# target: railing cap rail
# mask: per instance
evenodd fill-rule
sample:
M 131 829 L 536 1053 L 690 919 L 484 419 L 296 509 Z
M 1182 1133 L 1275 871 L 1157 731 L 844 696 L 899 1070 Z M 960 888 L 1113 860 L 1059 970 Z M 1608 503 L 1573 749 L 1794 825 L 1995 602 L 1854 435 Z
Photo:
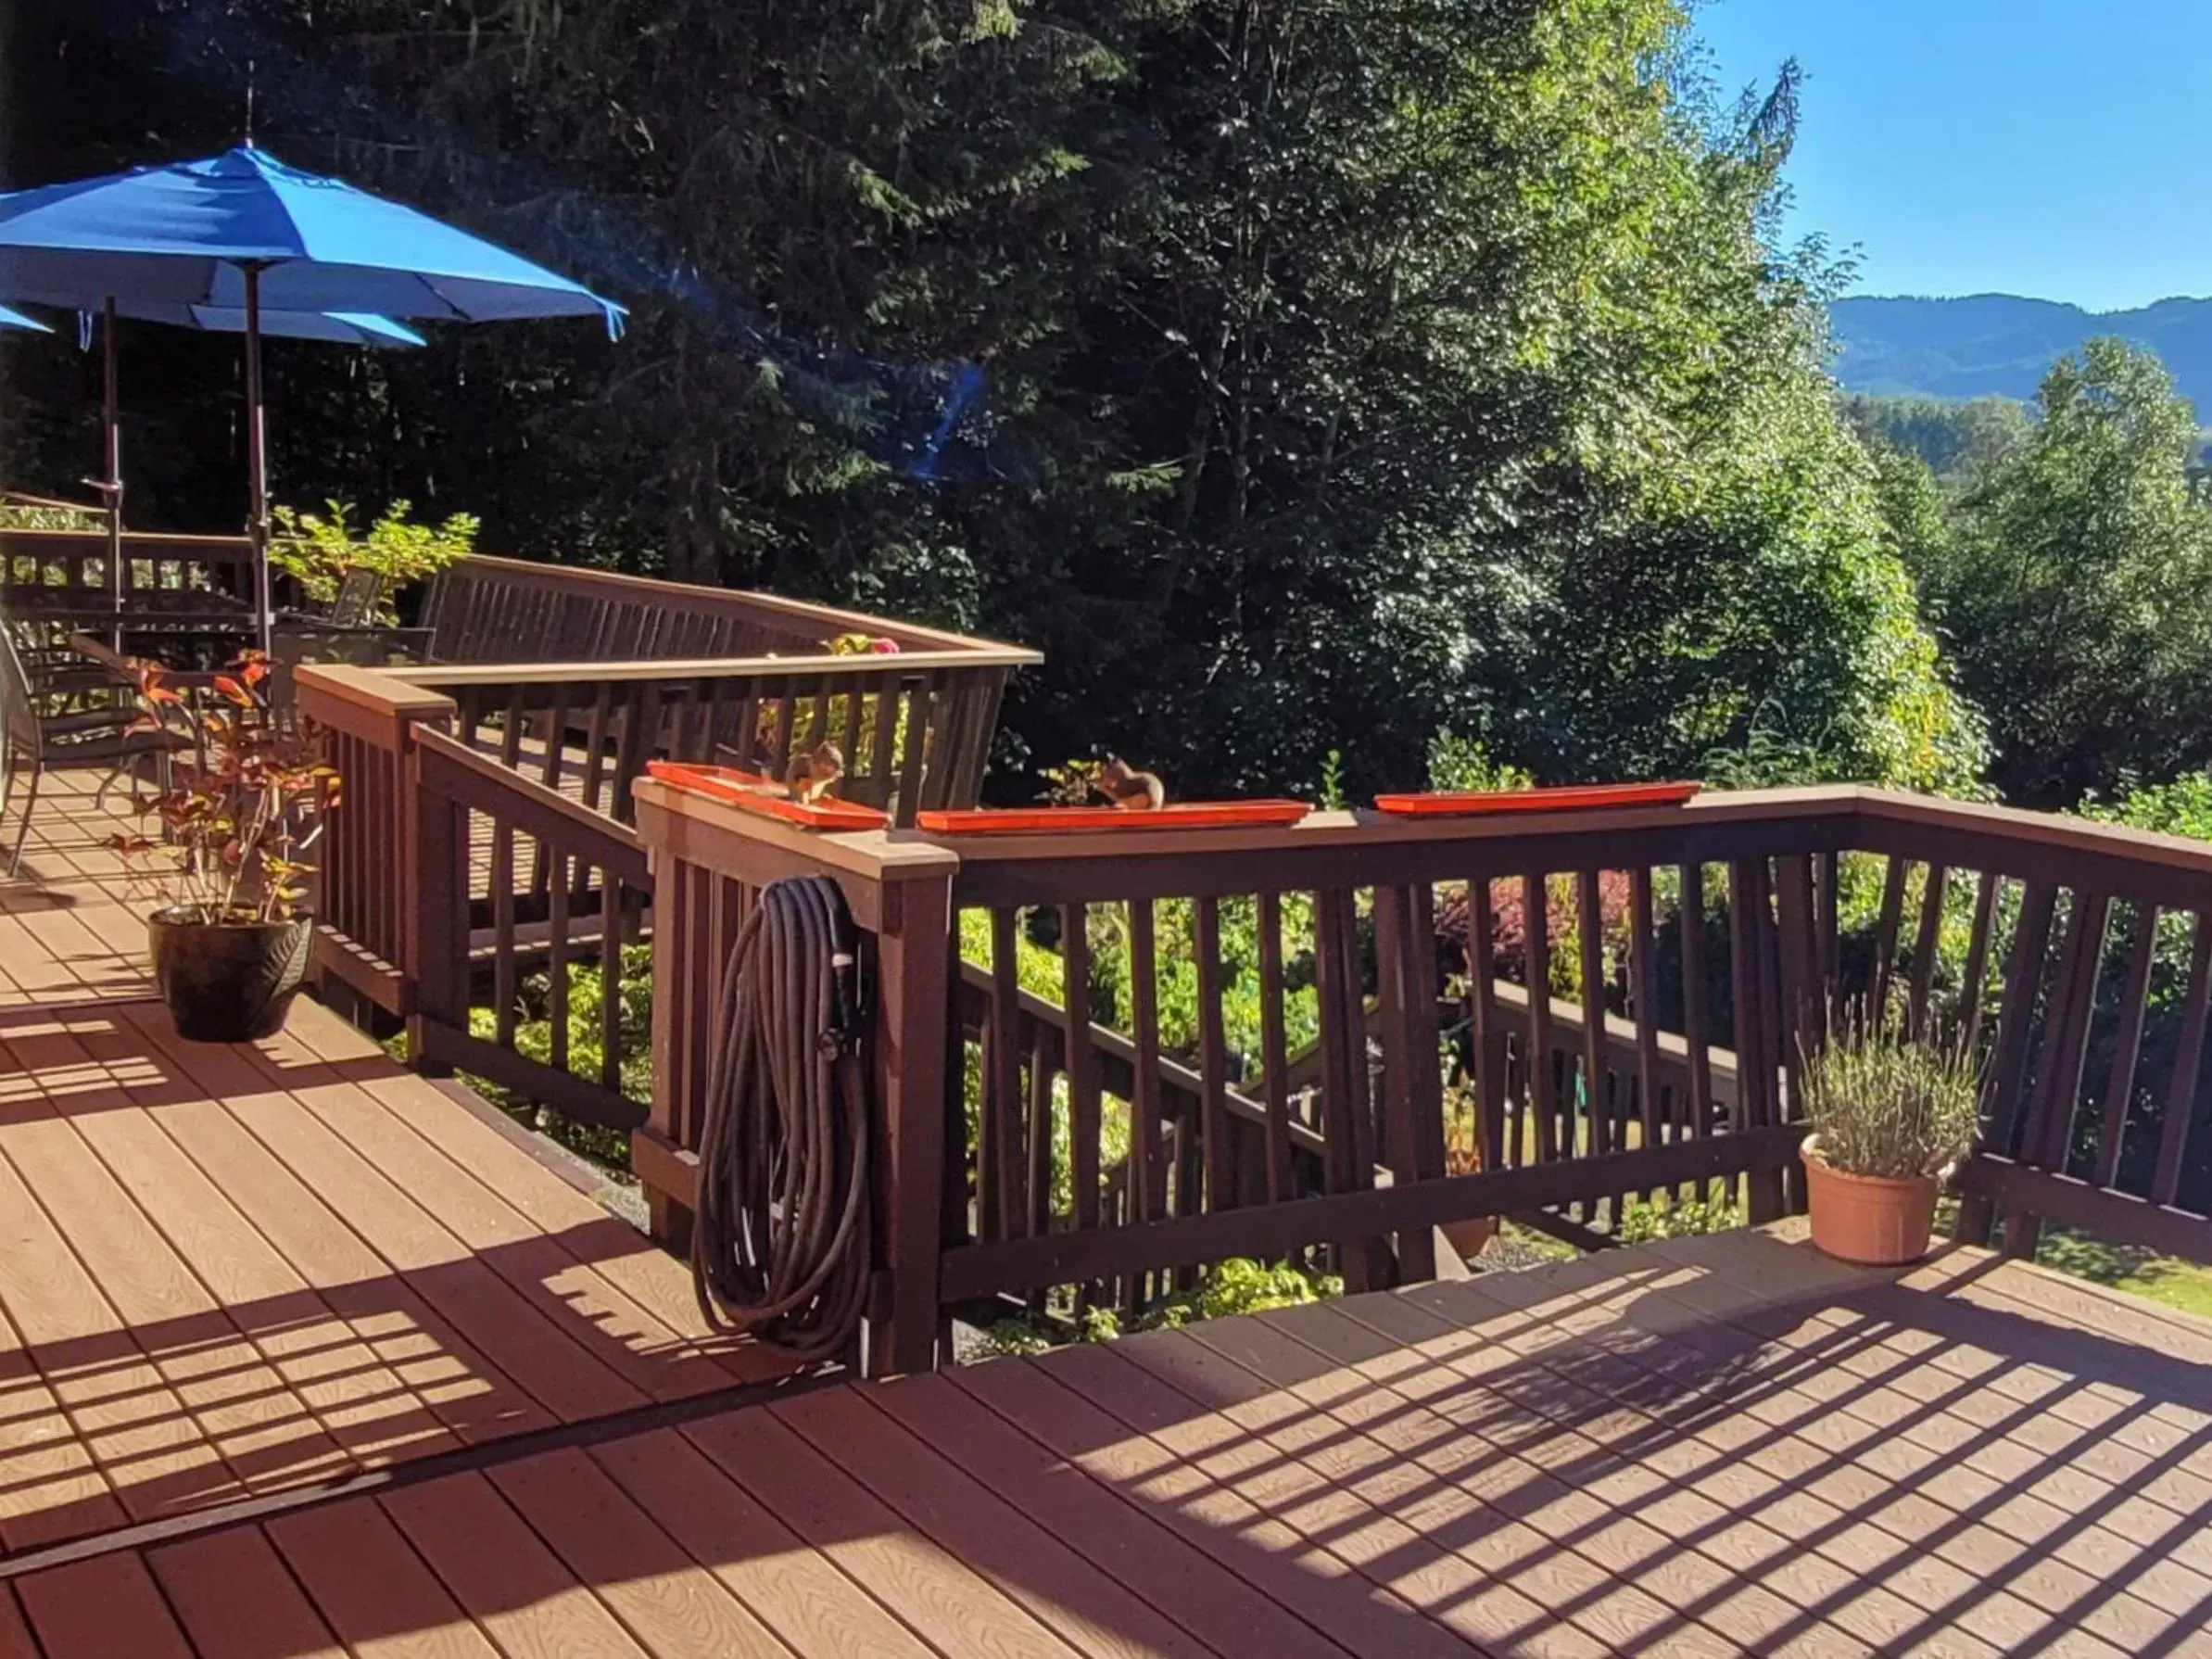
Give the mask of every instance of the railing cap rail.
M 961 856 L 951 849 L 899 832 L 818 833 L 790 825 L 644 777 L 635 784 L 640 836 L 650 848 L 665 844 L 669 838 L 666 820 L 677 820 L 768 847 L 795 859 L 881 882 L 943 878 L 958 869 Z
M 702 678 L 777 675 L 802 677 L 836 673 L 839 677 L 900 677 L 947 669 L 1028 666 L 1043 662 L 1042 654 L 1023 648 L 992 646 L 967 650 L 852 655 L 759 656 L 715 658 L 612 660 L 580 663 L 445 664 L 411 665 L 362 670 L 415 685 L 454 688 L 488 685 L 692 679 Z
M 1195 856 L 1253 853 L 1521 840 L 1544 834 L 1837 816 L 1853 811 L 1861 792 L 1854 785 L 1829 785 L 1741 792 L 1707 792 L 1680 806 L 1521 812 L 1459 817 L 1399 817 L 1367 809 L 1315 811 L 1291 827 L 1189 830 L 1119 829 L 1100 831 L 939 839 L 918 830 L 898 831 L 902 841 L 919 841 L 954 850 L 967 866 L 1112 860 L 1168 854 Z
M 125 529 L 122 536 L 126 547 L 174 546 L 208 551 L 222 550 L 242 553 L 251 551 L 251 539 L 242 535 L 214 535 Z M 104 551 L 108 544 L 107 529 L 59 529 L 0 526 L 0 537 L 19 540 L 39 540 L 82 546 L 91 551 Z M 101 512 L 105 509 L 73 509 L 77 511 Z
M 400 745 L 407 728 L 420 722 L 449 723 L 458 712 L 452 699 L 438 691 L 419 687 L 394 677 L 389 671 L 342 665 L 307 664 L 292 669 L 297 703 L 303 715 L 352 727 L 370 726 L 380 738 L 388 734 L 393 746 Z
M 2194 838 L 2101 822 L 2071 815 L 1933 797 L 1863 786 L 1857 790 L 1859 815 L 1872 821 L 1973 832 L 2055 850 L 2120 857 L 2212 877 L 2212 844 Z

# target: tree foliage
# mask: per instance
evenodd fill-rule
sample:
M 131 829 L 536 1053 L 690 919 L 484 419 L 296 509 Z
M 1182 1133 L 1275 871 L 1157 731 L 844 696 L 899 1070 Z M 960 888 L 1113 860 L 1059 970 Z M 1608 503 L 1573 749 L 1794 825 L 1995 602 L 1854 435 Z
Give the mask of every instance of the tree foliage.
M 1313 788 L 1332 751 L 1351 794 L 1417 779 L 1439 728 L 1550 780 L 1763 766 L 1947 788 L 1973 778 L 1981 740 L 1920 625 L 1874 466 L 1838 413 L 1822 366 L 1826 264 L 1773 247 L 1779 172 L 1796 128 L 1795 77 L 1728 111 L 1695 76 L 1676 0 L 828 0 L 804 7 L 633 0 L 574 6 L 467 0 L 25 0 L 12 43 L 11 183 L 213 149 L 234 140 L 249 76 L 262 144 L 481 229 L 606 288 L 634 308 L 619 347 L 574 326 L 449 331 L 420 354 L 271 351 L 273 457 L 285 498 L 398 499 L 483 518 L 485 547 L 815 594 L 1024 638 L 1049 658 L 1010 698 L 995 791 L 1028 793 L 1030 766 L 1111 748 L 1164 768 L 1179 792 Z M 238 438 L 227 343 L 133 330 L 126 361 L 136 522 L 219 529 L 237 523 Z M 27 483 L 80 476 L 91 450 L 84 365 L 50 352 L 17 374 L 5 434 L 9 475 Z
M 2068 806 L 2089 792 L 2110 792 L 2123 778 L 2167 779 L 2212 760 L 2212 513 L 2198 497 L 2191 475 L 2197 437 L 2193 413 L 2155 357 L 2115 339 L 2101 339 L 2051 369 L 2040 391 L 2035 425 L 1962 495 L 1950 517 L 1948 544 L 1931 551 L 1924 578 L 1966 689 L 1989 713 L 1998 749 L 1991 776 L 2008 799 L 2033 805 Z

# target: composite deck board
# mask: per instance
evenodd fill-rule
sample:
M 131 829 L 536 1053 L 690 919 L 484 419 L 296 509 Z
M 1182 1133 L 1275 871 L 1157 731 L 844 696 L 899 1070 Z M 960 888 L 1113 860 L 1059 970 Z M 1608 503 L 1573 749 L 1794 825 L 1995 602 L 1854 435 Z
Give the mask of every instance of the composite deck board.
M 1127 1659 L 1146 1653 L 1205 1659 L 1217 1651 L 1160 1613 L 1132 1589 L 1108 1576 L 1093 1559 L 1028 1521 L 986 1483 L 965 1472 L 954 1459 L 967 1455 L 959 1440 L 918 1437 L 875 1410 L 859 1390 L 832 1389 L 777 1406 L 777 1413 L 818 1452 L 831 1458 L 901 1517 L 902 1523 L 976 1569 L 1003 1592 L 1093 1659 Z
M 628 1437 L 593 1450 L 592 1457 L 641 1508 L 645 1509 L 698 1565 L 710 1572 L 794 1652 L 813 1659 L 926 1659 L 932 1651 L 905 1625 L 713 1464 L 699 1449 L 670 1430 Z
M 32 825 L 23 879 L 0 888 L 0 1551 L 16 1552 L 232 1501 L 304 1487 L 784 1374 L 789 1365 L 771 1352 L 712 1333 L 692 1297 L 688 1270 L 477 1114 L 488 1109 L 405 1071 L 367 1038 L 304 998 L 277 1038 L 238 1046 L 183 1043 L 149 995 L 141 895 L 100 838 L 124 821 L 115 802 L 96 810 L 82 775 L 51 777 Z
M 1787 1230 L 1651 1247 L 1532 1272 L 1373 1295 L 882 1386 L 851 1384 L 549 1453 L 18 1577 L 0 1597 L 0 1659 L 150 1653 L 253 1659 L 330 1653 L 701 1658 L 728 1654 L 1397 1653 L 2197 1653 L 2211 1613 L 2212 1412 L 2205 1410 L 2212 1328 L 1977 1252 L 1953 1249 L 1902 1276 L 1834 1271 Z

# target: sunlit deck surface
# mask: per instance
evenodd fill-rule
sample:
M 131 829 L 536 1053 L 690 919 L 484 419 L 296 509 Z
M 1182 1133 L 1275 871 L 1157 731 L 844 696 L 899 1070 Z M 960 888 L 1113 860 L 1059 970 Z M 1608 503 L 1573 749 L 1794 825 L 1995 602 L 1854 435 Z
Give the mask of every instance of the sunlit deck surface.
M 760 1350 L 705 1340 L 685 1273 L 444 1086 L 407 1074 L 334 1015 L 303 1004 L 283 1038 L 239 1049 L 179 1044 L 146 993 L 139 927 L 82 803 L 42 817 L 22 880 L 0 905 L 0 1659 L 192 1654 L 1180 1654 L 2176 1653 L 2212 1651 L 2212 1326 L 1978 1252 L 1953 1248 L 1903 1276 L 1839 1269 L 1784 1228 L 1675 1242 L 877 1385 L 815 1381 L 753 1404 L 716 1397 L 778 1370 Z

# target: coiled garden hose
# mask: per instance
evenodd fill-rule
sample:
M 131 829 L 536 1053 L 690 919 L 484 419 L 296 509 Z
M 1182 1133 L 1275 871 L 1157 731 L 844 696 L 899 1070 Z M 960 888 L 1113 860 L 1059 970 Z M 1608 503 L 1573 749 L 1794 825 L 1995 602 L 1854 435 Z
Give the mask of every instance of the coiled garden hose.
M 847 1350 L 862 1316 L 870 1264 L 867 1102 L 853 933 L 841 894 L 833 880 L 812 877 L 780 880 L 762 889 L 724 971 L 717 1037 L 710 1048 L 692 1256 L 695 1287 L 703 1315 L 720 1330 L 747 1334 L 803 1361 L 831 1359 Z

